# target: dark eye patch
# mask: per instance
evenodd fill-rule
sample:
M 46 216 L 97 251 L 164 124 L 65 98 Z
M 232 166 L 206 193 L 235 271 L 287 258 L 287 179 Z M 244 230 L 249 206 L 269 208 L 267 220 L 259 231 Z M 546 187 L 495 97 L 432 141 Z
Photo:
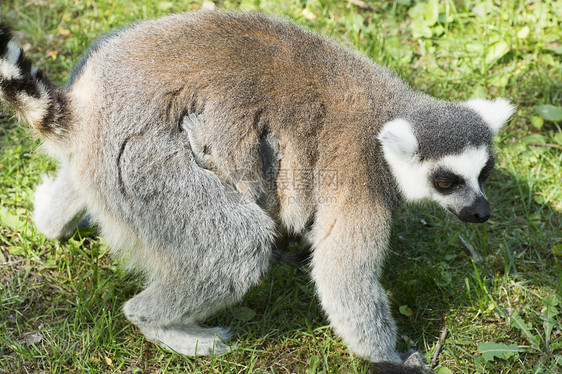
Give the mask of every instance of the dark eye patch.
M 432 174 L 431 179 L 433 184 L 436 190 L 444 194 L 452 193 L 456 188 L 460 186 L 464 183 L 464 179 L 458 175 L 448 170 L 444 169 L 438 169 Z
M 486 164 L 483 168 L 478 178 L 479 182 L 479 183 L 483 183 L 489 176 L 494 167 L 495 162 L 493 158 L 490 158 Z

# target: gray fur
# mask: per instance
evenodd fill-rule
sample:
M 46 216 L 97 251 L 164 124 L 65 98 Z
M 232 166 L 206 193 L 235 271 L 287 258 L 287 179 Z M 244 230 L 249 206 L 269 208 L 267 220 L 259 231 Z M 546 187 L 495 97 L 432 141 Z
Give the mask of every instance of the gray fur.
M 478 146 L 483 144 L 487 145 L 491 144 L 492 132 L 479 115 L 473 111 L 456 103 L 448 102 L 429 102 L 404 116 L 406 119 L 412 122 L 414 131 L 419 143 L 419 156 L 423 159 L 439 159 L 444 155 L 461 153 L 467 145 Z
M 411 199 L 398 165 L 424 170 L 424 162 L 446 160 L 447 155 L 461 155 L 473 146 L 485 145 L 489 154 L 491 135 L 478 111 L 483 103 L 475 102 L 472 110 L 460 103 L 444 103 L 413 91 L 393 74 L 363 57 L 286 21 L 251 13 L 196 12 L 139 23 L 97 41 L 73 73 L 65 93 L 73 122 L 68 131 L 46 141 L 46 150 L 64 163 L 56 183 L 72 203 L 72 211 L 52 208 L 52 222 L 65 221 L 63 233 L 79 211 L 85 208 L 101 229 L 114 252 L 146 276 L 147 288 L 125 304 L 125 315 L 153 342 L 188 355 L 227 351 L 228 330 L 199 328 L 198 324 L 219 309 L 238 301 L 267 269 L 273 257 L 275 237 L 282 232 L 304 236 L 311 247 L 311 271 L 322 305 L 338 335 L 360 356 L 373 361 L 405 362 L 395 350 L 396 330 L 385 293 L 379 282 L 389 239 L 392 218 L 403 198 Z M 489 117 L 496 127 L 503 117 Z M 35 211 L 48 211 L 50 201 Z M 430 197 L 431 188 L 421 198 Z
M 118 29 L 111 32 L 96 39 L 84 55 L 74 67 L 71 72 L 69 77 L 65 85 L 67 89 L 71 88 L 75 80 L 81 75 L 86 64 L 90 56 L 98 50 L 99 50 L 104 43 L 112 38 L 117 37 L 121 33 L 123 29 Z

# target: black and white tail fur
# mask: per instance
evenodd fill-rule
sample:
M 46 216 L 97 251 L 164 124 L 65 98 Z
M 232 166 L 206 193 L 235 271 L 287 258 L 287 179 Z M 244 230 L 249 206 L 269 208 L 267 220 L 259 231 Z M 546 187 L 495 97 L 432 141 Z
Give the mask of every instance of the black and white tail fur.
M 63 138 L 68 131 L 71 122 L 66 91 L 50 82 L 40 70 L 32 65 L 31 61 L 25 57 L 21 48 L 16 42 L 12 41 L 12 35 L 8 27 L 4 24 L 0 24 L 0 98 L 10 103 L 15 109 L 18 116 L 28 121 L 41 137 L 53 140 Z

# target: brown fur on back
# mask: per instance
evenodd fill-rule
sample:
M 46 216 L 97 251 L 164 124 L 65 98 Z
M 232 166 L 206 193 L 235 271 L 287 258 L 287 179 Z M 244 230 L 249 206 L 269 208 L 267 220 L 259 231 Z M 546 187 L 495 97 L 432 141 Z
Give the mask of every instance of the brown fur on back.
M 387 189 L 379 192 L 379 188 L 393 182 L 382 159 L 375 137 L 381 126 L 405 106 L 413 94 L 399 79 L 356 53 L 351 52 L 288 21 L 268 18 L 257 14 L 201 12 L 138 24 L 124 31 L 111 47 L 91 57 L 89 63 L 95 65 L 103 62 L 110 67 L 98 78 L 106 96 L 119 96 L 118 101 L 133 101 L 122 96 L 130 95 L 161 112 L 154 115 L 165 118 L 163 125 L 174 131 L 182 117 L 189 113 L 204 114 L 207 146 L 224 178 L 235 184 L 244 183 L 250 194 L 258 194 L 263 187 L 262 160 L 259 153 L 260 138 L 267 135 L 278 139 L 281 158 L 275 187 L 278 200 L 270 210 L 276 217 L 288 216 L 299 205 L 299 217 L 289 230 L 300 232 L 317 207 L 309 202 L 328 197 L 334 191 L 321 191 L 320 174 L 334 169 L 337 173 L 338 189 L 356 196 L 369 197 L 369 192 L 356 193 L 349 189 L 369 188 L 386 195 L 385 201 L 395 201 L 396 197 Z M 311 174 L 313 180 L 299 180 L 299 174 Z

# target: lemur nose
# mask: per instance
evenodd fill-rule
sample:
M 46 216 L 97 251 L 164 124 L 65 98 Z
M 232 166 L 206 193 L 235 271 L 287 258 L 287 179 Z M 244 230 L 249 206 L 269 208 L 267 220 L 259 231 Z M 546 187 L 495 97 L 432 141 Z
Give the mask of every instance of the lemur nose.
M 457 215 L 463 222 L 482 223 L 486 221 L 490 218 L 490 213 L 489 204 L 487 200 L 482 195 L 474 201 L 472 205 L 463 208 Z
M 474 216 L 476 220 L 476 222 L 478 222 L 482 223 L 486 221 L 490 218 L 490 212 L 489 205 L 488 201 L 484 198 L 483 197 L 477 199 L 474 205 Z
M 490 218 L 490 214 L 489 213 L 485 215 L 481 215 L 481 213 L 475 213 L 474 216 L 477 221 L 482 223 L 486 221 Z

